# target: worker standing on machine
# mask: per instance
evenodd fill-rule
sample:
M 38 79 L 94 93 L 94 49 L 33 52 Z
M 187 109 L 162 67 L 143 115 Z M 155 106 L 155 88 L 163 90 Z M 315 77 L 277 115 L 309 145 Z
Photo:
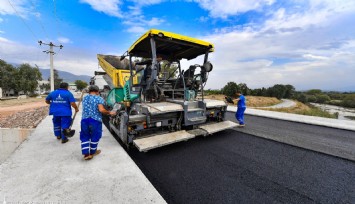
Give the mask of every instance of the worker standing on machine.
M 85 96 L 83 100 L 83 110 L 81 124 L 81 129 L 80 136 L 82 152 L 84 156 L 84 160 L 88 160 L 101 153 L 101 150 L 97 150 L 98 143 L 102 135 L 102 114 L 105 114 L 113 116 L 116 115 L 116 112 L 106 110 L 103 106 L 105 102 L 103 98 L 99 96 L 99 90 L 98 86 L 94 85 L 89 85 L 89 95 Z
M 53 115 L 53 120 L 52 118 L 54 129 L 54 134 L 58 140 L 62 139 L 62 143 L 65 143 L 69 141 L 67 137 L 73 136 L 68 132 L 70 132 L 69 128 L 71 124 L 72 120 L 71 115 L 72 117 L 72 112 L 71 107 L 73 107 L 77 113 L 79 110 L 75 102 L 75 99 L 72 93 L 68 89 L 69 86 L 68 83 L 63 82 L 60 84 L 60 88 L 52 92 L 46 97 L 45 102 L 48 104 L 50 104 L 49 115 Z
M 237 110 L 235 116 L 238 122 L 239 122 L 239 126 L 237 127 L 243 127 L 245 126 L 244 119 L 244 113 L 246 109 L 246 100 L 244 96 L 245 95 L 242 95 L 240 91 L 237 91 L 236 94 L 238 96 L 237 103 Z

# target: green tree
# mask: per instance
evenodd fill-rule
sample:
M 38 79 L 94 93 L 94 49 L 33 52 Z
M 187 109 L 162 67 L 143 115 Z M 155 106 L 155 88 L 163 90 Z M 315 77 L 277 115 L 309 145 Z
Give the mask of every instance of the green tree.
M 223 93 L 220 91 L 222 90 L 217 89 L 213 90 L 209 89 L 205 90 L 204 89 L 204 93 L 207 95 L 215 95 Z
M 355 108 L 355 94 L 350 94 L 346 96 L 341 103 L 342 106 L 346 107 Z
M 264 87 L 262 87 L 260 92 L 260 96 L 267 96 L 267 89 Z
M 239 89 L 237 84 L 234 82 L 228 82 L 227 85 L 225 85 L 222 89 L 222 93 L 227 96 L 231 97 L 235 97 L 235 95 L 238 90 Z
M 6 95 L 12 89 L 17 90 L 17 86 L 15 78 L 16 78 L 17 73 L 17 69 L 11 65 L 0 59 L 0 86 L 5 94 Z
M 291 85 L 287 84 L 289 85 L 285 85 L 286 91 L 284 97 L 284 98 L 288 98 L 289 99 L 294 97 L 295 93 L 295 87 Z
M 239 91 L 244 95 L 248 95 L 252 92 L 251 91 L 245 83 L 239 83 L 238 86 L 238 91 Z
M 320 103 L 325 103 L 329 101 L 330 101 L 330 97 L 328 95 L 324 94 L 318 94 L 317 96 L 316 94 L 317 101 L 315 102 Z
M 77 80 L 74 82 L 78 90 L 82 91 L 82 90 L 88 86 L 88 85 L 85 81 L 79 80 Z
M 23 91 L 26 93 L 33 93 L 36 89 L 38 86 L 38 81 L 41 80 L 42 80 L 42 75 L 38 68 L 34 67 L 32 67 L 28 64 L 21 64 L 18 68 L 16 80 L 17 85 L 17 91 Z
M 331 92 L 326 93 L 331 99 L 332 100 L 342 100 L 344 99 L 346 95 L 338 92 L 331 91 Z
M 250 95 L 255 96 L 261 96 L 259 94 L 261 93 L 261 89 L 260 88 L 258 89 L 251 89 L 250 91 Z
M 307 95 L 307 100 L 309 103 L 316 102 L 317 102 L 317 97 L 313 95 Z
M 308 102 L 307 97 L 305 94 L 302 93 L 298 95 L 297 100 L 303 103 L 307 103 Z
M 322 91 L 319 89 L 311 89 L 312 90 L 308 90 L 306 93 L 306 94 L 311 95 L 315 95 L 322 94 Z
M 279 98 L 277 99 L 281 99 L 285 97 L 285 94 L 287 89 L 285 85 L 279 84 L 277 84 L 272 87 L 270 87 L 268 92 L 269 94 L 269 96 Z

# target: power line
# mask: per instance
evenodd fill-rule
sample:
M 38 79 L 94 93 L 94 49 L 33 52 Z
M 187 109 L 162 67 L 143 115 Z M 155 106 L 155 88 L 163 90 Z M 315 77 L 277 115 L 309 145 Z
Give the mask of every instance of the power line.
M 40 25 L 42 29 L 42 30 L 47 38 L 48 40 L 49 38 L 44 26 L 43 25 L 41 21 L 36 18 L 35 17 L 36 20 Z M 33 0 L 30 0 L 30 2 L 35 10 L 36 10 L 36 7 L 32 1 Z
M 11 0 L 8 0 L 9 3 L 16 13 L 20 18 L 25 25 L 32 34 L 35 39 L 37 40 L 38 38 L 30 27 L 19 14 L 15 8 L 10 1 Z
M 58 37 L 59 39 L 60 35 L 59 20 L 57 15 L 56 0 L 53 0 L 53 12 L 56 24 L 57 31 Z

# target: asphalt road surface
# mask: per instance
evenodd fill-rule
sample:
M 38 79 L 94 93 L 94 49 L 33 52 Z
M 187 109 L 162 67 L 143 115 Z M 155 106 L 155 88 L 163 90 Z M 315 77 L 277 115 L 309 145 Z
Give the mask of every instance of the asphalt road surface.
M 354 132 L 290 122 L 259 117 L 246 116 L 247 127 L 244 129 L 228 130 L 206 137 L 200 137 L 184 142 L 174 144 L 153 150 L 146 153 L 141 153 L 134 149 L 127 152 L 154 186 L 168 203 L 355 203 L 355 162 L 280 143 L 254 136 L 245 132 L 252 131 L 270 129 L 272 134 L 289 134 L 295 131 L 311 136 L 313 134 L 341 134 L 355 137 Z M 228 113 L 227 117 L 233 120 L 233 114 Z

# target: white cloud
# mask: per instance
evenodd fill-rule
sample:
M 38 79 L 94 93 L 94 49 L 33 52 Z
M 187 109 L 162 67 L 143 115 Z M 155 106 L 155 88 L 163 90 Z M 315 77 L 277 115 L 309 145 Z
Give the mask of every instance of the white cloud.
M 302 56 L 306 59 L 315 60 L 325 60 L 330 59 L 328 57 L 315 55 L 311 54 L 305 54 Z
M 38 47 L 31 46 L 22 44 L 23 43 L 18 43 L 9 39 L 2 37 L 0 37 L 0 58 L 10 63 L 21 63 L 30 61 L 35 57 L 34 53 L 38 53 L 43 51 L 38 49 Z
M 98 67 L 96 58 L 91 59 L 87 58 L 80 58 L 74 57 L 76 58 L 66 58 L 65 60 L 61 59 L 57 59 L 55 62 L 55 68 L 59 70 L 66 71 L 78 75 L 84 75 L 93 76 L 95 70 L 98 71 L 96 68 Z
M 1 37 L 0 38 L 0 42 L 7 43 L 13 43 L 11 41 L 5 38 Z M 2 48 L 1 46 L 0 48 Z
M 123 3 L 122 2 L 121 0 L 80 0 L 81 3 L 86 3 L 90 5 L 93 9 L 97 11 L 102 12 L 108 15 L 121 18 L 123 16 L 119 6 Z
M 0 2 L 0 15 L 19 15 L 24 18 L 26 18 L 30 11 L 28 5 L 27 6 L 28 2 L 25 0 L 11 0 L 10 2 L 8 1 L 3 0 L 1 1 Z
M 246 12 L 248 11 L 261 9 L 263 6 L 267 6 L 271 5 L 276 1 L 274 0 L 247 0 L 249 1 L 241 0 L 195 0 L 202 8 L 207 10 L 209 11 L 211 16 L 214 17 L 222 18 L 226 18 L 229 16 L 235 15 Z
M 292 84 L 298 89 L 316 88 L 327 89 L 334 87 L 340 87 L 353 86 L 353 77 L 355 73 L 355 42 L 353 22 L 355 18 L 355 1 L 317 0 L 308 1 L 298 0 L 290 1 L 291 7 L 280 8 L 274 1 L 236 1 L 196 1 L 205 9 L 211 12 L 207 19 L 216 18 L 224 18 L 244 12 L 254 10 L 261 10 L 268 6 L 268 13 L 263 16 L 263 23 L 249 22 L 243 25 L 234 25 L 230 22 L 231 27 L 215 28 L 214 33 L 207 36 L 198 37 L 215 44 L 215 52 L 210 54 L 210 60 L 215 67 L 210 74 L 206 88 L 222 88 L 228 81 L 243 82 L 254 88 L 271 86 L 277 83 Z M 125 31 L 136 34 L 143 34 L 148 26 L 156 26 L 166 21 L 163 17 L 147 17 L 141 14 L 143 7 L 162 2 L 163 1 L 131 1 L 134 5 L 129 7 L 127 14 L 122 12 L 123 1 L 113 0 L 103 1 L 81 0 L 81 2 L 90 4 L 92 8 L 106 14 L 120 18 L 129 29 Z M 96 55 L 80 48 L 73 48 L 69 38 L 62 37 L 57 40 L 62 43 L 69 43 L 64 51 L 59 52 L 55 57 L 55 67 L 60 70 L 72 72 L 76 74 L 83 74 L 91 75 L 97 66 Z M 10 62 L 37 64 L 41 67 L 49 68 L 49 57 L 41 51 L 45 48 L 38 49 L 37 45 L 25 45 L 19 42 L 15 42 L 8 38 L 0 37 L 0 58 Z M 6 1 L 0 1 L 0 15 L 14 15 L 11 7 L 5 8 Z M 194 60 L 181 63 L 185 68 L 194 63 L 202 64 L 202 57 Z M 11 0 L 17 3 L 15 8 L 23 8 L 22 14 L 26 14 L 24 1 Z
M 140 6 L 144 6 L 158 4 L 162 2 L 164 2 L 164 0 L 143 0 L 145 1 L 139 0 L 130 0 L 130 1 L 135 3 L 136 5 Z
M 60 37 L 56 40 L 59 40 L 57 41 L 64 44 L 71 43 L 73 42 L 69 39 L 64 37 Z
M 145 21 L 148 26 L 155 26 L 159 25 L 165 21 L 165 20 L 154 17 L 150 20 Z
M 133 26 L 126 31 L 134 33 L 142 33 L 142 30 L 147 30 L 146 27 L 158 26 L 159 25 L 166 21 L 162 18 L 152 17 L 149 21 L 142 13 L 142 7 L 148 6 L 161 3 L 164 0 L 150 0 L 146 1 L 130 0 L 134 4 L 127 7 L 129 11 L 123 12 L 120 7 L 123 5 L 123 1 L 119 0 L 104 0 L 106 1 L 98 0 L 80 0 L 80 2 L 89 4 L 94 10 L 105 13 L 105 14 L 123 19 L 124 19 L 123 24 Z
M 125 31 L 132 33 L 140 33 L 140 34 L 145 32 L 147 30 L 143 27 L 135 26 L 133 26 L 129 28 Z
M 210 19 L 208 17 L 202 16 L 198 19 L 200 22 L 206 22 Z
M 9 63 L 28 63 L 33 66 L 37 65 L 41 68 L 50 68 L 49 56 L 48 54 L 41 52 L 49 47 L 40 47 L 37 45 L 28 45 L 18 42 L 16 42 L 6 38 L 0 37 L 0 59 L 4 60 Z M 64 71 L 79 75 L 93 75 L 95 70 L 97 70 L 97 64 L 96 53 L 89 53 L 89 51 L 74 47 L 69 47 L 69 44 L 64 51 L 59 51 L 59 47 L 54 49 L 56 53 L 54 56 L 54 68 Z
M 206 88 L 222 88 L 228 81 L 243 82 L 254 88 L 259 88 L 263 86 L 271 86 L 278 83 L 295 85 L 298 90 L 313 88 L 330 89 L 337 87 L 353 86 L 353 80 L 351 76 L 355 76 L 355 37 L 351 34 L 355 32 L 355 27 L 349 27 L 355 16 L 355 4 L 344 3 L 342 7 L 339 0 L 336 5 L 330 2 L 314 3 L 309 7 L 302 8 L 301 11 L 280 8 L 261 25 L 250 24 L 243 27 L 235 27 L 219 29 L 213 34 L 202 38 L 215 44 L 215 52 L 210 55 L 214 68 L 210 75 Z

